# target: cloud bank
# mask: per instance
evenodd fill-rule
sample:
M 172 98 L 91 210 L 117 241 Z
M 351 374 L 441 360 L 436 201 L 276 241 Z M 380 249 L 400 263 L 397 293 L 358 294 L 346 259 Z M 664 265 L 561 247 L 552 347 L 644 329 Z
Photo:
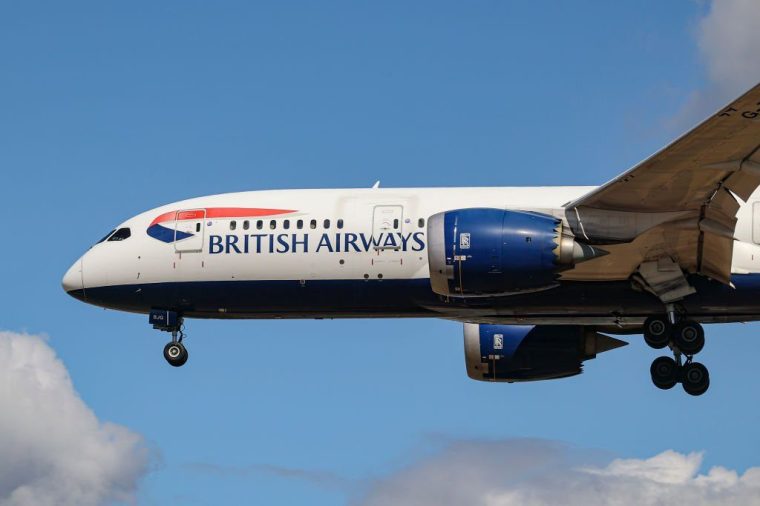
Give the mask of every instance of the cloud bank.
M 729 99 L 747 89 L 760 81 L 760 59 L 757 54 L 760 50 L 760 6 L 756 0 L 713 0 L 708 13 L 700 22 L 698 36 L 699 49 L 706 63 L 708 75 L 712 83 Z
M 133 502 L 138 481 L 147 470 L 148 453 L 140 436 L 124 427 L 99 421 L 91 409 L 83 402 L 74 389 L 67 370 L 51 348 L 38 336 L 0 331 L 0 506 L 97 505 L 114 501 Z
M 760 81 L 760 34 L 760 6 L 756 0 L 712 0 L 706 13 L 698 22 L 696 36 L 700 56 L 705 65 L 708 81 L 703 89 L 693 92 L 677 115 L 669 122 L 671 127 L 679 131 L 693 126 Z
M 354 504 L 362 506 L 450 506 L 466 504 L 473 506 L 533 506 L 578 505 L 649 506 L 671 504 L 688 504 L 692 506 L 760 506 L 760 468 L 752 468 L 742 473 L 716 466 L 701 475 L 702 455 L 698 453 L 684 454 L 669 450 L 647 459 L 617 459 L 599 466 L 599 456 L 592 451 L 575 450 L 552 442 L 528 440 L 506 441 L 463 441 L 452 443 L 441 452 L 383 479 L 374 482 Z

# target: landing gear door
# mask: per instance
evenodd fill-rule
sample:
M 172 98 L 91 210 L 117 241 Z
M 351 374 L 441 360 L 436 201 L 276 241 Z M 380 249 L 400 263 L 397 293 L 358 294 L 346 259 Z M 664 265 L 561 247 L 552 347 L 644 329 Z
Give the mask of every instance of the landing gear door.
M 179 253 L 201 252 L 203 247 L 204 241 L 206 209 L 190 209 L 178 211 L 175 218 L 175 235 L 174 239 L 175 251 Z
M 374 207 L 373 218 L 373 237 L 377 245 L 375 250 L 398 250 L 401 245 L 397 235 L 402 233 L 403 221 L 403 206 L 399 205 L 379 205 Z

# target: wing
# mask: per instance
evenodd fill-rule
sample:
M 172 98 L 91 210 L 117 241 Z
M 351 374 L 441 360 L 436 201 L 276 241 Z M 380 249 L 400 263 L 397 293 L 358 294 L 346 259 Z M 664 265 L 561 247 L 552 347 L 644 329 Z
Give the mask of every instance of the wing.
M 593 244 L 607 244 L 610 255 L 580 265 L 562 277 L 568 279 L 624 279 L 647 270 L 657 273 L 667 272 L 698 273 L 729 284 L 736 214 L 740 206 L 739 199 L 746 201 L 760 183 L 760 83 L 746 93 L 662 150 L 616 178 L 566 206 L 566 217 L 576 236 Z

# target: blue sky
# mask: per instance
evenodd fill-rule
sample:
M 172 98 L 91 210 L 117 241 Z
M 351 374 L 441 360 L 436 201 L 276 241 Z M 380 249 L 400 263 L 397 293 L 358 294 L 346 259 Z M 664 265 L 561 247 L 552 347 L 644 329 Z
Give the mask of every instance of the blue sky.
M 378 178 L 384 186 L 553 185 L 602 183 L 670 141 L 704 102 L 718 107 L 731 86 L 716 79 L 701 27 L 712 6 L 698 2 L 237 2 L 93 2 L 5 2 L 0 8 L 0 199 L 4 213 L 0 329 L 44 334 L 67 368 L 77 391 L 98 417 L 127 427 L 144 437 L 154 457 L 136 495 L 140 504 L 341 504 L 359 501 L 372 484 L 454 441 L 535 438 L 561 442 L 612 457 L 647 458 L 666 450 L 705 452 L 703 466 L 721 465 L 741 471 L 758 465 L 760 412 L 755 398 L 758 325 L 712 326 L 702 360 L 711 368 L 712 388 L 702 399 L 654 389 L 647 370 L 655 354 L 636 336 L 631 345 L 587 363 L 585 375 L 560 381 L 515 385 L 474 383 L 465 375 L 460 324 L 438 320 L 189 322 L 189 363 L 178 371 L 167 366 L 160 353 L 167 336 L 151 330 L 146 317 L 101 310 L 66 297 L 59 285 L 64 271 L 91 244 L 120 221 L 156 205 L 203 194 L 271 188 L 368 187 Z

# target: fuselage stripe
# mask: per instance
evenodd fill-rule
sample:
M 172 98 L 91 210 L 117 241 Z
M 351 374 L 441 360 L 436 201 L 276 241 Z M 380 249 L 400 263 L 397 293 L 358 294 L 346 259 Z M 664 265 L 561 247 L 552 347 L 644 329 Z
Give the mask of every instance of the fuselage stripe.
M 172 211 L 162 214 L 156 218 L 150 223 L 149 227 L 161 223 L 169 221 L 181 221 L 201 219 L 204 218 L 204 210 L 206 219 L 236 218 L 273 216 L 293 213 L 298 211 L 291 210 L 260 208 L 215 207 L 212 208 L 198 209 L 183 211 Z

